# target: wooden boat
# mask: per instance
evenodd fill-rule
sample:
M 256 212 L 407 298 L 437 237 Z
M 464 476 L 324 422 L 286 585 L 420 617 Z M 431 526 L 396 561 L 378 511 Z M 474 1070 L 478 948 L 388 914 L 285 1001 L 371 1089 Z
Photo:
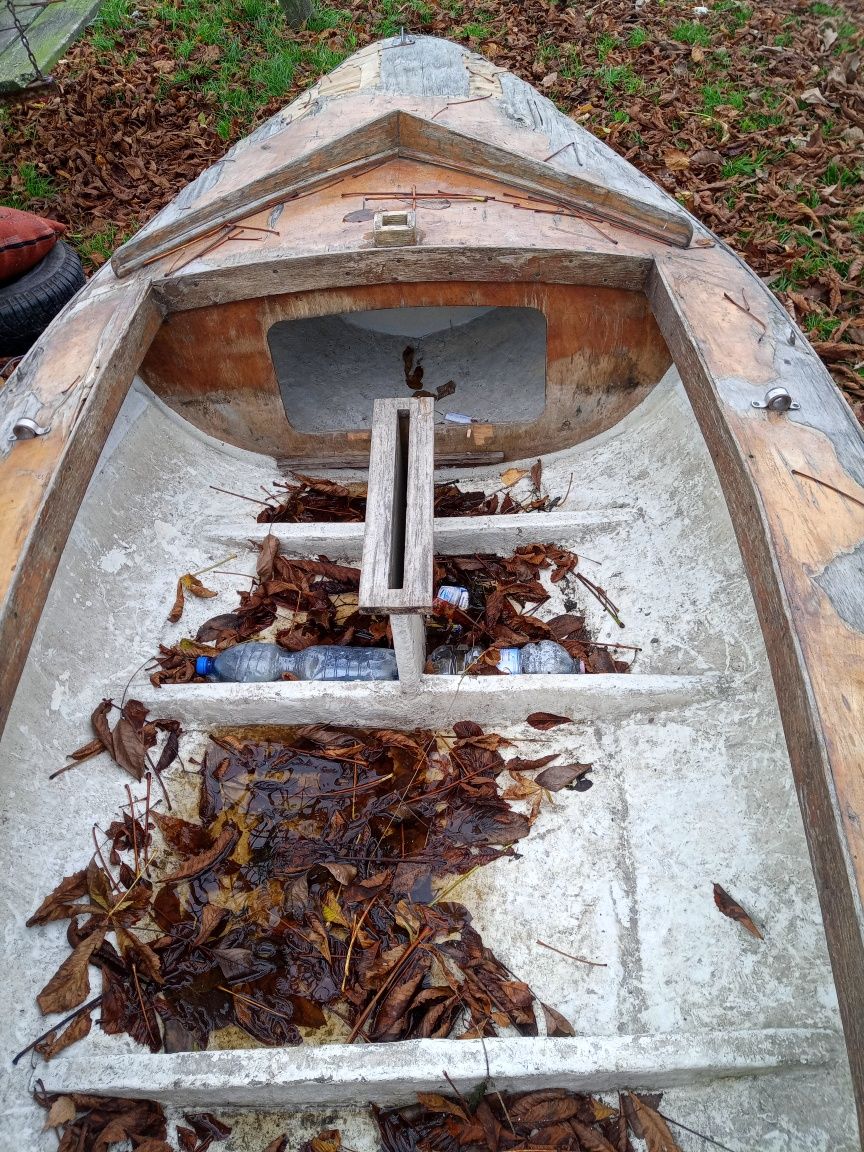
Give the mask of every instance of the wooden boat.
M 490 1074 L 500 1090 L 561 1085 L 602 1092 L 627 1087 L 665 1090 L 664 1112 L 732 1149 L 857 1148 L 864 1095 L 864 777 L 861 770 L 864 709 L 864 448 L 856 421 L 802 334 L 750 269 L 679 206 L 525 83 L 453 43 L 404 36 L 359 51 L 205 172 L 112 258 L 46 331 L 0 396 L 0 532 L 4 934 L 3 1029 L 8 1054 L 45 1029 L 33 997 L 67 951 L 62 923 L 26 930 L 23 922 L 57 880 L 86 861 L 92 822 L 104 827 L 125 798 L 124 777 L 103 755 L 50 782 L 102 696 L 132 695 L 184 725 L 183 758 L 195 760 L 211 727 L 331 722 L 402 729 L 476 719 L 507 736 L 594 760 L 597 785 L 586 796 L 563 792 L 511 862 L 498 862 L 459 894 L 495 952 L 575 1024 L 576 1036 L 158 1053 L 97 1032 L 36 1072 L 50 1090 L 154 1097 L 172 1106 L 246 1109 L 231 1147 L 256 1147 L 273 1113 L 296 1145 L 318 1127 L 342 1127 L 351 1148 L 376 1147 L 360 1105 L 407 1100 L 415 1090 L 448 1091 L 443 1070 L 464 1090 Z M 465 677 L 458 688 L 417 665 L 415 624 L 399 625 L 401 683 L 150 684 L 142 668 L 159 641 L 172 642 L 213 611 L 194 601 L 180 625 L 164 623 L 178 576 L 240 553 L 226 568 L 254 571 L 253 542 L 268 532 L 230 492 L 253 495 L 284 471 L 365 479 L 374 397 L 410 397 L 398 352 L 408 339 L 425 350 L 427 389 L 455 380 L 456 392 L 437 403 L 436 474 L 493 491 L 503 469 L 543 462 L 544 484 L 562 498 L 555 511 L 434 522 L 436 552 L 510 551 L 527 542 L 556 542 L 592 558 L 628 629 L 586 603 L 598 639 L 642 648 L 629 676 Z M 275 525 L 283 551 L 357 561 L 363 549 L 364 524 Z M 6 1080 L 4 1111 L 14 1147 L 44 1146 L 23 1061 Z M 761 942 L 717 912 L 711 883 L 724 885 L 762 927 Z M 574 724 L 542 735 L 524 726 L 531 710 L 566 714 Z M 587 966 L 535 945 L 536 940 L 607 966 Z M 213 576 L 228 603 L 238 579 Z M 676 1128 L 683 1149 L 705 1145 Z

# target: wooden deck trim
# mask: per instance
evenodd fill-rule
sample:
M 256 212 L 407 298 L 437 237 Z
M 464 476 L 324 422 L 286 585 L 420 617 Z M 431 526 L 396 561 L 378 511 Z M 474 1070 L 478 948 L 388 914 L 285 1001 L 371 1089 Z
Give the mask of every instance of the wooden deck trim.
M 844 833 L 844 782 L 861 772 L 862 747 L 857 761 L 831 749 L 823 718 L 842 716 L 852 727 L 864 704 L 856 688 L 848 653 L 832 649 L 833 633 L 814 627 L 812 603 L 805 603 L 796 587 L 802 567 L 785 561 L 782 534 L 794 535 L 806 501 L 789 502 L 784 491 L 770 488 L 757 473 L 760 444 L 748 436 L 748 428 L 760 428 L 731 383 L 718 378 L 703 351 L 711 345 L 712 316 L 706 315 L 704 328 L 698 331 L 679 304 L 680 291 L 673 266 L 658 259 L 647 290 L 658 323 L 671 350 L 718 473 L 747 571 L 766 645 L 815 876 L 838 996 L 858 1114 L 859 1133 L 864 1133 L 864 920 L 860 893 L 864 878 L 864 862 Z M 820 364 L 815 391 L 823 403 L 845 409 L 845 402 Z M 761 414 L 761 421 L 787 421 L 789 416 Z M 791 437 L 802 434 L 798 422 L 790 430 Z M 786 381 L 792 391 L 805 381 Z M 814 596 L 820 592 L 813 579 L 808 577 Z M 823 670 L 834 669 L 827 686 Z M 855 481 L 849 476 L 848 487 L 858 492 Z M 827 457 L 833 444 L 826 438 Z M 741 336 L 755 339 L 745 328 Z
M 400 110 L 376 118 L 299 157 L 271 167 L 242 187 L 231 191 L 125 243 L 112 258 L 112 269 L 120 278 L 200 238 L 282 202 L 286 202 L 346 176 L 355 175 L 396 157 L 443 165 L 454 170 L 491 177 L 525 193 L 552 197 L 565 208 L 583 212 L 668 245 L 686 248 L 692 240 L 692 226 L 685 214 L 665 209 L 514 152 L 510 152 L 475 137 Z
M 645 292 L 653 264 L 651 255 L 586 250 L 467 245 L 456 247 L 413 247 L 391 250 L 358 250 L 351 252 L 330 252 L 301 257 L 265 252 L 227 258 L 216 267 L 196 271 L 183 269 L 176 274 L 153 279 L 153 290 L 168 314 L 282 293 L 417 281 L 532 281 L 606 287 Z
M 10 496 L 0 512 L 0 539 L 4 552 L 0 588 L 0 730 L 1 735 L 66 541 L 102 450 L 136 372 L 162 320 L 162 312 L 146 282 L 129 286 L 122 298 L 86 297 L 53 328 L 55 355 L 47 355 L 43 337 L 26 358 L 0 396 L 0 428 L 19 415 L 25 396 L 42 403 L 42 411 L 54 411 L 47 435 L 9 445 L 0 459 L 0 491 Z

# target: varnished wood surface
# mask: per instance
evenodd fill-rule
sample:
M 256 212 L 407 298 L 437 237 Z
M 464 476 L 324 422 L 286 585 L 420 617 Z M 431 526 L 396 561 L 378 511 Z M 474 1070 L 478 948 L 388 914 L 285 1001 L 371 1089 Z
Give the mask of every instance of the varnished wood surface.
M 0 733 L 4 725 L 63 548 L 101 451 L 146 348 L 161 322 L 161 312 L 144 281 L 119 294 L 94 292 L 53 326 L 54 338 L 41 340 L 0 395 L 0 530 Z M 37 415 L 51 429 L 46 435 L 10 444 L 7 431 L 18 414 Z
M 861 1088 L 864 1078 L 864 838 L 861 825 L 864 796 L 864 583 L 853 578 L 832 583 L 829 573 L 864 546 L 864 492 L 864 450 L 860 428 L 821 363 L 776 303 L 730 255 L 723 254 L 724 278 L 714 280 L 715 259 L 705 259 L 702 275 L 681 262 L 658 259 L 649 293 L 658 319 L 671 347 L 724 488 L 764 634 L 820 897 L 862 1127 Z M 783 382 L 801 406 L 799 412 L 773 413 L 751 407 L 768 386 Z
M 547 321 L 546 404 L 536 421 L 436 426 L 436 453 L 455 456 L 470 451 L 499 452 L 512 459 L 567 447 L 612 426 L 644 398 L 670 365 L 670 356 L 643 294 L 616 288 L 545 282 L 546 278 L 569 275 L 552 252 L 547 267 L 540 252 L 526 268 L 511 252 L 500 252 L 495 260 L 481 249 L 466 245 L 450 260 L 450 280 L 425 280 L 445 267 L 446 252 L 417 248 L 406 263 L 394 250 L 390 284 L 362 285 L 366 263 L 325 255 L 310 269 L 305 259 L 284 276 L 296 291 L 171 314 L 155 339 L 141 370 L 144 378 L 160 398 L 203 431 L 244 448 L 292 458 L 354 455 L 369 444 L 360 431 L 312 434 L 299 432 L 288 422 L 267 343 L 268 328 L 282 320 L 379 308 L 464 305 L 537 308 Z M 351 278 L 356 286 L 333 290 L 302 291 L 308 282 L 317 283 L 330 271 L 342 281 Z M 496 262 L 501 276 L 516 276 L 513 282 L 492 281 Z M 351 388 L 350 370 L 345 379 L 346 390 Z M 494 397 L 490 399 L 490 416 L 494 418 Z

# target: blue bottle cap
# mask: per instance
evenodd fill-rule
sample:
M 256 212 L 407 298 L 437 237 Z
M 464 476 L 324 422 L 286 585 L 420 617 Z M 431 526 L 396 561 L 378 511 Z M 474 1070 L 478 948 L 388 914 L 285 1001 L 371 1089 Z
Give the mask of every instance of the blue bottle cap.
M 214 658 L 207 656 L 197 656 L 195 663 L 195 671 L 197 675 L 206 676 L 212 672 L 215 662 Z

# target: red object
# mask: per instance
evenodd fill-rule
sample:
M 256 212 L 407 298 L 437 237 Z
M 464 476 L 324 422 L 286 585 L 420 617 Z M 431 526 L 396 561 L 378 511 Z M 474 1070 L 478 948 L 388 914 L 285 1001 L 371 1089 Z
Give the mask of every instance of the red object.
M 58 222 L 39 217 L 33 214 L 6 207 L 0 207 L 0 282 L 19 276 L 33 267 L 51 251 L 60 235 L 66 232 L 66 226 Z

